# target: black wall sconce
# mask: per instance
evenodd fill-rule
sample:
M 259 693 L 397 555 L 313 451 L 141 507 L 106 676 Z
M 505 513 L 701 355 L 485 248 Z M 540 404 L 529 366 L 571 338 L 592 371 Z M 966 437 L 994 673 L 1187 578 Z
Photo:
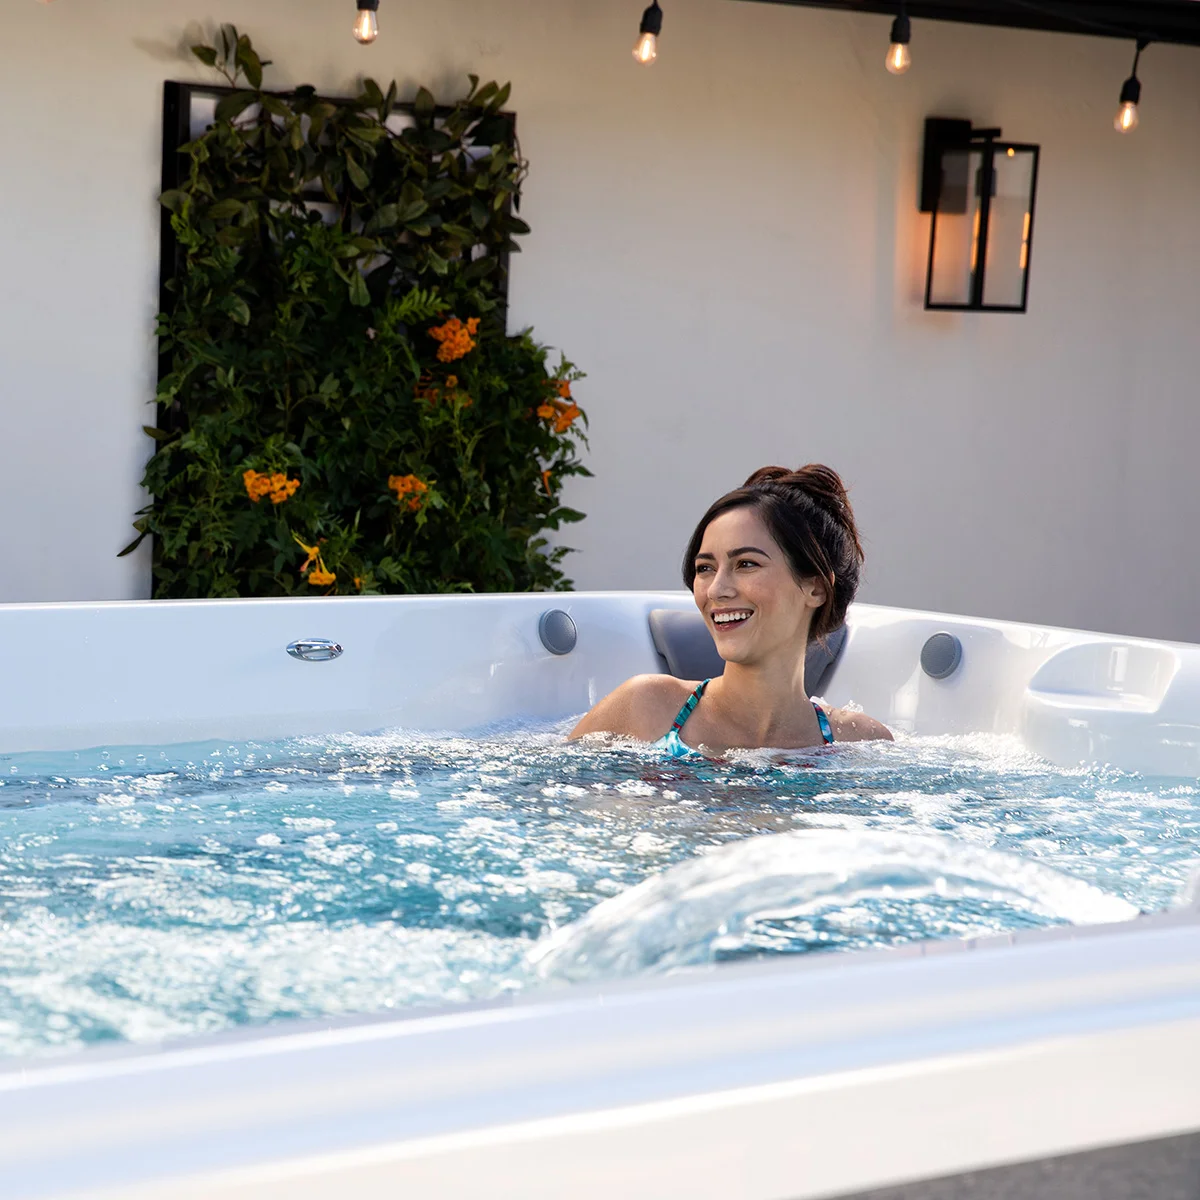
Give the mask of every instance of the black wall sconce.
M 1001 141 L 1001 129 L 973 129 L 970 121 L 927 117 L 921 180 L 920 211 L 932 213 L 925 299 L 926 310 L 1026 312 L 1039 152 L 1039 146 Z

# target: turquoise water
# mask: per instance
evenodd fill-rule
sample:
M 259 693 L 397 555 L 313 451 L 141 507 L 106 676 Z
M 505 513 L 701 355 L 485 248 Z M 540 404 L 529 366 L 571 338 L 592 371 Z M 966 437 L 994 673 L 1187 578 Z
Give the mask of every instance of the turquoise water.
M 287 1018 L 370 1012 L 485 998 L 567 980 L 612 978 L 756 956 L 811 953 L 1065 923 L 1119 919 L 1179 902 L 1200 856 L 1200 783 L 1050 767 L 1001 737 L 908 739 L 777 758 L 751 753 L 718 763 L 665 762 L 635 748 L 562 743 L 561 730 L 525 728 L 471 739 L 398 734 L 0 757 L 0 1054 L 21 1054 L 113 1040 L 146 1040 Z

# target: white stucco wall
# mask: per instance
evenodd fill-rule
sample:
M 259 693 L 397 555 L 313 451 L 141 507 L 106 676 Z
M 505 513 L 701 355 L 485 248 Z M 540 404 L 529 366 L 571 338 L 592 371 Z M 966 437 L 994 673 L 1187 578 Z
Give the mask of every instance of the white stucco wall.
M 762 463 L 830 462 L 850 482 L 868 553 L 864 600 L 1200 641 L 1200 556 L 1192 553 L 1200 503 L 1194 460 L 1200 427 L 1200 50 L 1153 46 L 1143 57 L 1142 127 L 1130 138 L 1110 126 L 1132 47 L 1105 39 L 914 22 L 912 72 L 895 79 L 882 70 L 888 19 L 726 0 L 669 0 L 658 64 L 638 70 L 629 54 L 643 0 L 381 0 L 381 40 L 365 49 L 350 38 L 351 0 L 124 0 L 113 2 L 8 0 L 0 19 L 8 55 L 0 83 L 5 184 L 0 197 L 0 502 L 5 524 L 0 601 L 139 597 L 148 593 L 147 557 L 116 560 L 137 506 L 154 367 L 161 80 L 208 77 L 177 50 L 188 22 L 234 20 L 276 64 L 267 80 L 345 92 L 361 72 L 450 95 L 468 71 L 511 81 L 523 149 L 533 164 L 522 211 L 535 230 L 514 265 L 511 313 L 590 372 L 576 393 L 591 415 L 591 481 L 578 481 L 568 497 L 590 516 L 567 533 L 575 582 L 586 587 L 674 587 L 679 553 L 702 507 Z M 1028 315 L 931 315 L 920 308 L 928 223 L 914 203 L 923 119 L 932 114 L 966 117 L 1043 146 Z

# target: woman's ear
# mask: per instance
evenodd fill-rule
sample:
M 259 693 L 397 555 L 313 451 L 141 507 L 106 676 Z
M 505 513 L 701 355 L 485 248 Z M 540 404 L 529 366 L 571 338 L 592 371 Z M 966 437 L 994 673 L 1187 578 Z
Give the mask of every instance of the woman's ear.
M 802 583 L 802 589 L 805 595 L 807 607 L 818 609 L 824 605 L 829 597 L 829 591 L 824 580 L 819 576 L 814 576 Z

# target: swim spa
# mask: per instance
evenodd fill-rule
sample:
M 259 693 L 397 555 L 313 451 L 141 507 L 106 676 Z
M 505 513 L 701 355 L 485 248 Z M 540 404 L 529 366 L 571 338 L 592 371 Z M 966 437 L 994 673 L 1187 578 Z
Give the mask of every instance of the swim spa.
M 1198 649 L 857 605 L 843 652 L 820 686 L 830 703 L 856 702 L 903 734 L 897 747 L 849 748 L 781 764 L 748 757 L 682 775 L 635 753 L 560 746 L 562 724 L 633 672 L 663 670 L 647 617 L 691 600 L 667 593 L 10 607 L 0 612 L 9 654 L 2 708 L 7 1053 L 103 1044 L 79 1054 L 17 1058 L 0 1079 L 5 1175 L 14 1195 L 390 1195 L 404 1185 L 442 1194 L 577 1195 L 825 1195 L 1187 1133 L 1200 1127 L 1196 1090 L 1200 928 L 1188 900 L 1200 758 Z M 538 633 L 548 609 L 566 611 L 578 634 L 570 653 L 550 653 Z M 922 651 L 935 633 L 958 639 L 960 663 L 942 679 L 922 667 Z M 287 652 L 309 641 L 311 662 Z

